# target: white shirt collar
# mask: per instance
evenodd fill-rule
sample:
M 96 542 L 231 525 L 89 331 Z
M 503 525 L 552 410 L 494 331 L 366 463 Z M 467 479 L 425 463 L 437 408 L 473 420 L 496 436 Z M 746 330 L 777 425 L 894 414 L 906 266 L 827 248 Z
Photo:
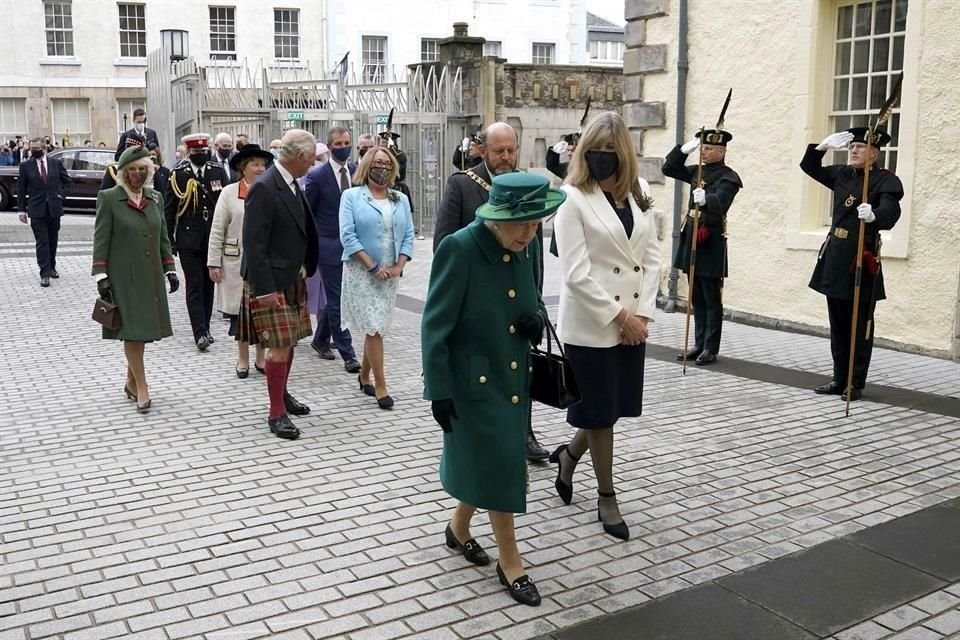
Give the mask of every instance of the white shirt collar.
M 328 161 L 332 166 L 334 173 L 339 177 L 340 172 L 341 168 L 345 168 L 347 166 L 346 163 L 342 163 L 337 160 L 333 157 L 331 152 L 331 155 Z
M 283 166 L 282 162 L 278 161 L 274 163 L 278 171 L 285 182 L 291 189 L 295 192 L 294 182 L 295 180 L 291 173 Z

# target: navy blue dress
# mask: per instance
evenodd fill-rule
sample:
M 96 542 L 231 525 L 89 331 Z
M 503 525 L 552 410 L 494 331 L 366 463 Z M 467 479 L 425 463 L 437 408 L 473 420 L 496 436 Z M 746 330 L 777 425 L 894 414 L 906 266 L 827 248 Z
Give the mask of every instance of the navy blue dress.
M 571 362 L 581 394 L 582 400 L 568 409 L 567 422 L 573 427 L 585 429 L 603 429 L 613 427 L 620 418 L 641 416 L 642 404 L 645 352 L 645 343 L 638 346 L 618 345 L 606 348 L 590 347 L 564 344 L 565 355 Z M 604 192 L 609 204 L 613 208 L 624 227 L 628 238 L 632 236 L 634 225 L 633 215 L 629 206 L 618 208 L 609 192 Z

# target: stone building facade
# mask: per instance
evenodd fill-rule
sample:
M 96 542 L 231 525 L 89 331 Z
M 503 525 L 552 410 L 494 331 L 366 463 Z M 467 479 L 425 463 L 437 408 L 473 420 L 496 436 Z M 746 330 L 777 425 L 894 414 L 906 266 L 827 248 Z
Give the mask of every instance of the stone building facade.
M 902 97 L 893 117 L 894 143 L 883 150 L 883 163 L 900 177 L 905 187 L 901 219 L 892 231 L 883 233 L 883 265 L 888 299 L 878 304 L 875 318 L 878 343 L 960 359 L 960 230 L 952 204 L 960 161 L 943 146 L 956 130 L 955 115 L 960 109 L 960 94 L 952 90 L 960 47 L 954 33 L 960 21 L 960 3 L 949 0 L 800 0 L 772 3 L 738 0 L 713 3 L 685 0 L 626 0 L 624 111 L 659 209 L 665 213 L 664 256 L 671 256 L 674 185 L 658 174 L 662 158 L 678 141 L 690 138 L 700 126 L 714 126 L 728 88 L 734 91 L 725 126 L 734 134 L 726 160 L 739 172 L 745 185 L 728 216 L 730 273 L 723 299 L 728 313 L 758 321 L 818 332 L 825 332 L 827 316 L 824 298 L 806 286 L 828 228 L 829 194 L 797 167 L 808 143 L 816 143 L 835 130 L 864 123 L 875 114 L 901 69 L 904 73 Z M 685 86 L 680 84 L 680 13 L 685 4 L 688 71 Z M 684 131 L 677 132 L 679 94 L 686 100 Z M 669 290 L 670 269 L 664 268 L 664 293 Z M 679 298 L 685 297 L 686 285 L 680 273 Z M 845 163 L 843 153 L 826 161 Z

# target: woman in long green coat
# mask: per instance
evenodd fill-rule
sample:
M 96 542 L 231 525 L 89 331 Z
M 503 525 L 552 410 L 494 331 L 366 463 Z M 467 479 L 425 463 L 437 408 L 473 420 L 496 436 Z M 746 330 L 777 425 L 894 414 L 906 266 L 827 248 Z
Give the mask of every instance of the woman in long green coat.
M 117 304 L 123 326 L 118 330 L 103 329 L 102 338 L 123 340 L 127 366 L 127 379 L 123 390 L 128 398 L 136 400 L 138 413 L 146 413 L 151 405 L 144 365 L 144 344 L 172 335 L 165 284 L 169 283 L 169 293 L 174 292 L 179 286 L 163 213 L 163 201 L 160 192 L 144 185 L 152 184 L 154 167 L 147 150 L 142 147 L 131 147 L 121 155 L 117 168 L 117 186 L 98 192 L 94 237 L 92 274 L 96 277 L 99 297 Z
M 541 601 L 535 585 L 524 573 L 514 533 L 514 513 L 526 512 L 526 462 L 525 451 L 530 379 L 530 345 L 540 341 L 546 312 L 537 289 L 540 247 L 535 235 L 539 222 L 563 203 L 564 193 L 549 188 L 549 182 L 538 175 L 512 173 L 494 178 L 488 203 L 477 210 L 477 221 L 441 241 L 434 258 L 422 325 L 422 354 L 426 399 L 432 401 L 433 415 L 445 434 L 439 475 L 444 489 L 459 501 L 444 535 L 448 546 L 461 552 L 469 562 L 484 566 L 490 560 L 470 534 L 470 521 L 477 508 L 487 508 L 499 551 L 498 578 L 516 601 L 536 607 Z

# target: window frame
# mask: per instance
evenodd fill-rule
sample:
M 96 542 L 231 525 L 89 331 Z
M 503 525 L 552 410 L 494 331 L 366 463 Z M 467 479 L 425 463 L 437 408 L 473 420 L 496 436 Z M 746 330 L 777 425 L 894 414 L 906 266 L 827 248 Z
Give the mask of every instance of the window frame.
M 548 42 L 532 42 L 531 47 L 531 64 L 551 65 L 556 64 L 556 43 Z M 548 61 L 543 61 L 544 55 L 537 55 L 537 51 L 538 47 L 545 47 L 549 53 Z
M 389 45 L 389 39 L 387 35 L 365 34 L 361 36 L 361 81 L 366 84 L 377 84 L 387 82 L 387 72 Z M 368 61 L 368 53 L 378 53 L 382 58 L 375 64 Z M 382 49 L 375 51 L 367 46 L 373 42 L 382 43 Z M 368 69 L 374 66 L 377 70 L 371 73 Z
M 83 140 L 88 139 L 92 139 L 92 122 L 90 110 L 90 98 L 50 98 L 50 106 L 52 139 L 56 141 L 62 141 L 62 138 L 69 132 L 71 142 L 75 139 L 79 140 L 81 145 Z M 78 116 L 82 113 L 81 108 L 85 108 L 86 129 L 78 128 L 71 130 L 71 127 L 62 127 L 63 123 L 58 123 L 58 114 L 57 105 L 71 103 L 75 105 L 73 116 Z
M 502 56 L 502 41 L 495 41 L 489 40 L 484 43 L 482 56 L 491 56 L 499 58 L 503 57 Z M 496 52 L 494 53 L 488 51 L 488 48 L 492 48 L 492 45 L 496 45 Z
M 46 58 L 75 58 L 74 26 L 72 12 L 72 0 L 43 0 L 44 16 L 44 38 Z M 58 16 L 55 11 L 51 14 L 47 11 L 58 7 L 68 9 Z M 55 21 L 59 17 L 65 23 L 58 27 Z M 54 21 L 54 26 L 46 26 L 51 17 Z M 58 44 L 64 47 L 63 53 L 58 52 Z M 62 41 L 57 39 L 57 34 L 64 35 Z M 64 25 L 69 18 L 69 26 Z M 54 48 L 51 54 L 51 44 Z M 51 42 L 51 35 L 54 36 Z
M 300 25 L 300 8 L 274 7 L 273 12 L 274 59 L 284 61 L 300 61 L 301 36 Z M 287 32 L 277 30 L 278 25 L 292 25 L 294 28 Z M 294 17 L 293 20 L 284 21 L 283 17 Z M 296 55 L 281 55 L 284 53 L 293 53 Z M 286 43 L 281 39 L 287 39 Z
M 237 61 L 236 5 L 208 5 L 209 59 L 219 61 Z M 219 48 L 223 43 L 232 44 L 232 49 Z M 220 11 L 225 12 L 223 16 L 219 15 Z M 215 19 L 214 12 L 219 13 Z M 219 30 L 215 32 L 215 24 Z M 229 18 L 225 15 L 229 11 Z M 276 45 L 273 52 L 276 53 Z
M 146 5 L 141 2 L 117 2 L 119 54 L 121 60 L 145 60 L 147 55 Z M 136 21 L 142 20 L 143 29 L 123 29 L 122 24 L 126 18 L 128 26 L 130 20 Z M 131 18 L 129 14 L 124 17 L 123 12 L 131 9 L 139 9 L 141 15 L 135 15 Z M 132 35 L 140 35 L 134 40 L 143 40 L 135 42 L 125 42 L 125 35 L 128 39 Z M 130 50 L 135 47 L 137 55 L 130 55 Z M 127 46 L 127 54 L 123 51 Z M 142 55 L 139 54 L 142 49 Z
M 27 124 L 27 119 L 26 98 L 10 97 L 0 97 L 0 138 L 5 142 L 12 139 L 17 135 L 28 137 Z M 8 112 L 12 118 L 12 122 L 6 119 Z M 19 124 L 23 126 L 18 128 Z
M 435 62 L 439 61 L 439 38 L 420 37 L 421 48 L 420 61 L 423 62 Z M 432 54 L 429 50 L 432 44 Z

